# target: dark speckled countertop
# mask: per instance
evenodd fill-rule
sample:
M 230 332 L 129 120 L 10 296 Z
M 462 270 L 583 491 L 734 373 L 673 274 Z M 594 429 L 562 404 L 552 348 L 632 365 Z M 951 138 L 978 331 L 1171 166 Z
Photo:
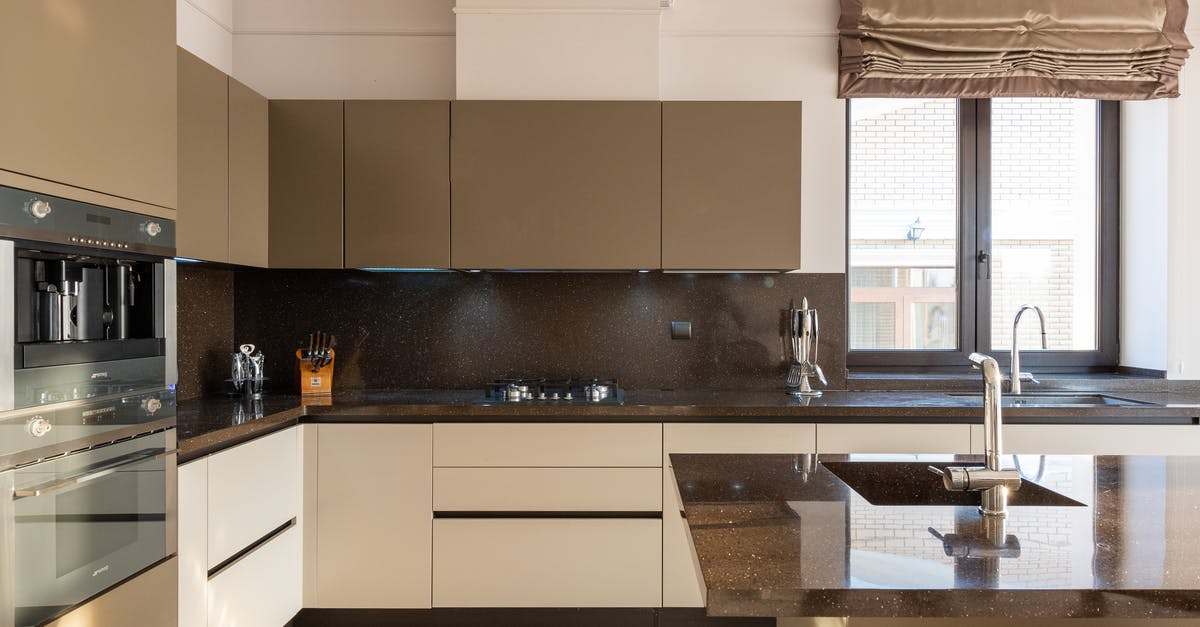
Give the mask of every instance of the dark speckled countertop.
M 326 422 L 577 421 L 656 422 L 740 421 L 819 422 L 842 420 L 862 422 L 979 422 L 982 418 L 981 399 L 933 391 L 886 392 L 878 391 L 829 391 L 819 398 L 799 399 L 778 391 L 692 390 L 643 390 L 627 392 L 623 404 L 582 405 L 578 404 L 484 403 L 481 390 L 391 390 L 383 391 L 348 391 L 304 407 L 299 396 L 269 395 L 255 402 L 224 396 L 181 401 L 178 410 L 181 463 L 301 421 Z M 1005 408 L 1007 422 L 1087 423 L 1095 422 L 1195 424 L 1200 416 L 1200 394 L 1176 392 L 1120 392 L 1113 396 L 1148 403 L 1144 405 L 1086 407 L 1074 406 Z
M 1179 618 L 1200 616 L 1200 547 L 1195 534 L 1200 515 L 1200 457 L 1019 455 L 1025 485 L 1014 496 L 1007 519 L 983 518 L 976 505 L 914 505 L 959 496 L 977 504 L 978 494 L 957 495 L 945 492 L 925 464 L 981 463 L 981 457 L 800 455 L 671 455 L 692 541 L 708 591 L 706 612 L 713 616 L 796 617 L 829 616 L 890 617 L 1048 617 Z M 1075 503 L 1051 506 L 1038 485 L 1074 499 Z M 1024 496 L 1028 504 L 1017 506 L 1016 495 Z M 853 490 L 835 472 L 854 483 Z

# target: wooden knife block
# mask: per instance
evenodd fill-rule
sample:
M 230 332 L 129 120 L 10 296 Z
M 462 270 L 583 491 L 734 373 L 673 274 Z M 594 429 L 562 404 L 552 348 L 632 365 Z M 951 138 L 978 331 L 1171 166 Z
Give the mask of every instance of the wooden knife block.
M 302 350 L 298 349 L 296 353 L 299 381 L 299 388 L 302 396 L 327 396 L 332 394 L 332 383 L 336 356 L 333 350 L 329 351 L 331 358 L 329 363 L 318 369 L 314 369 L 310 361 L 302 358 Z

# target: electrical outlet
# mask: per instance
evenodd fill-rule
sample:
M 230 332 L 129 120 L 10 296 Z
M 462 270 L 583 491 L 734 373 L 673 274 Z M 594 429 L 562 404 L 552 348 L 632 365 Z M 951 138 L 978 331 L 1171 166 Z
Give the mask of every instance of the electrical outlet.
M 671 339 L 680 340 L 692 339 L 692 325 L 691 321 L 671 321 L 670 326 L 670 333 Z

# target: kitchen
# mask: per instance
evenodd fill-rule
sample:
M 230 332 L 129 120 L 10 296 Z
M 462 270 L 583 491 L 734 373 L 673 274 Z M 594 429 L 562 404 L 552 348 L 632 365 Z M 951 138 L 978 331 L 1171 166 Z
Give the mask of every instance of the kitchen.
M 1186 2 L 1162 0 L 1111 17 L 1085 3 L 998 3 L 994 15 L 956 14 L 951 3 L 835 2 L 831 0 L 589 0 L 574 3 L 461 0 L 284 3 L 277 0 L 57 0 L 0 7 L 0 73 L 23 97 L 0 99 L 0 286 L 9 304 L 0 309 L 0 485 L 13 496 L 0 505 L 0 625 L 894 625 L 1066 620 L 1101 625 L 1190 624 L 1200 618 L 1200 572 L 1188 529 L 1200 509 L 1200 337 L 1192 321 L 1199 294 L 1191 154 L 1200 102 L 1188 89 Z M 1005 68 L 946 87 L 925 64 L 959 64 L 946 72 L 978 71 L 978 59 L 919 51 L 888 37 L 933 13 L 985 37 L 988 22 L 1072 32 L 1097 59 L 1064 56 L 1053 37 L 1025 50 L 1005 39 Z M 926 71 L 914 79 L 890 76 L 915 58 Z M 1118 18 L 1134 36 L 1096 28 Z

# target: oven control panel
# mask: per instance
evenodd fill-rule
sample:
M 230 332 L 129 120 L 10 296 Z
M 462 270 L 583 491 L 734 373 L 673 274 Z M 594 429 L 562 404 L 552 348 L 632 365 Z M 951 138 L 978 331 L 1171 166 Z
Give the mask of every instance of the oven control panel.
M 76 247 L 143 253 L 163 257 L 170 257 L 175 255 L 175 224 L 172 220 L 139 214 L 18 189 L 0 186 L 0 237 L 60 244 Z

